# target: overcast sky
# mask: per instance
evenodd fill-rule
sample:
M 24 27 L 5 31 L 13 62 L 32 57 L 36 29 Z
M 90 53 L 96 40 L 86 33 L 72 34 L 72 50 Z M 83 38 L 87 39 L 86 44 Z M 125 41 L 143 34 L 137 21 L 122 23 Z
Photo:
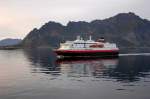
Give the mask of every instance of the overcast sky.
M 0 39 L 8 38 L 22 38 L 34 28 L 36 27 L 38 28 L 42 26 L 45 23 L 49 21 L 56 21 L 61 23 L 65 25 L 69 21 L 87 21 L 89 22 L 95 19 L 103 19 L 114 16 L 115 15 L 119 13 L 122 13 L 133 12 L 138 15 L 142 17 L 150 20 L 150 10 L 149 12 L 150 6 L 150 0 L 0 0 Z

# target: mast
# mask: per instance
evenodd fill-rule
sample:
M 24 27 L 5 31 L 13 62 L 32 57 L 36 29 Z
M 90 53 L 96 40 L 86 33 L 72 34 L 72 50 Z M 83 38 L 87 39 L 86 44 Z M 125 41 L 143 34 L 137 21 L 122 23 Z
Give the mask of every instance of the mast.
M 89 40 L 92 40 L 91 34 L 89 37 Z
M 80 40 L 80 36 L 77 36 L 77 40 Z

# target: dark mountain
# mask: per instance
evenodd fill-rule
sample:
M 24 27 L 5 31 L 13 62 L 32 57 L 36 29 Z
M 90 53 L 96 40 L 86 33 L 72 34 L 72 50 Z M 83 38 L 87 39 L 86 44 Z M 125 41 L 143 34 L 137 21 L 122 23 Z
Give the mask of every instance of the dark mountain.
M 109 19 L 100 20 L 96 20 L 89 22 L 82 21 L 76 22 L 69 22 L 66 27 L 60 24 L 61 23 L 51 22 L 51 21 L 47 23 L 39 29 L 33 29 L 24 39 L 22 43 L 22 46 L 27 47 L 34 47 L 47 46 L 58 47 L 60 42 L 64 41 L 65 40 L 71 40 L 75 39 L 76 36 L 79 35 L 83 36 L 85 39 L 90 35 L 92 35 L 93 39 L 97 39 L 101 37 L 103 37 L 108 41 L 117 43 L 119 47 L 146 47 L 150 46 L 150 42 L 147 41 L 150 39 L 150 21 L 141 18 L 133 13 L 129 12 L 130 13 L 121 13 L 113 17 L 107 18 Z
M 21 43 L 22 40 L 20 39 L 16 39 L 6 38 L 8 39 L 4 39 L 0 41 L 0 46 L 9 46 L 16 45 L 20 43 Z
M 24 38 L 23 43 L 22 41 L 23 46 L 28 47 L 32 47 L 47 46 L 58 46 L 58 44 L 61 40 L 62 38 L 60 34 L 64 31 L 64 26 L 61 25 L 61 24 L 53 22 L 48 22 L 50 23 L 47 23 L 39 29 L 39 30 L 35 28 L 36 29 L 34 29 Z

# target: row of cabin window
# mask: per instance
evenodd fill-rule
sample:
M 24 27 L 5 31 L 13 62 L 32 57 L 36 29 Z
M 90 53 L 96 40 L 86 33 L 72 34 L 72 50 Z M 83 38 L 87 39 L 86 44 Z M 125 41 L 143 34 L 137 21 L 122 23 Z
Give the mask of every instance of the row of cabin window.
M 74 47 L 78 47 L 81 48 L 88 47 L 93 44 L 82 44 L 84 43 L 81 44 L 77 43 L 79 44 L 75 44 L 71 45 Z

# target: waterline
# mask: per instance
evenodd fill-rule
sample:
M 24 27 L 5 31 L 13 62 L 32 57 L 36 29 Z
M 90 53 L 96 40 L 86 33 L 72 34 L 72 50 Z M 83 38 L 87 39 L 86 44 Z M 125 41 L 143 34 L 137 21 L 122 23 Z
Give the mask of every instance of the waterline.
M 150 56 L 150 53 L 129 53 L 127 54 L 119 54 L 119 56 Z

